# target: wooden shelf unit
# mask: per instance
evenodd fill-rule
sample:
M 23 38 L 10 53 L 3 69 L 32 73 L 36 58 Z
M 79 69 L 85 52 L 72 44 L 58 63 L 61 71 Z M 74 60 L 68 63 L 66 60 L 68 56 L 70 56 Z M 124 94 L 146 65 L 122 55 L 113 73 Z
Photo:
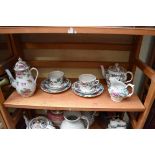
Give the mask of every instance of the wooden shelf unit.
M 22 108 L 33 109 L 41 109 L 58 110 L 62 110 L 83 111 L 115 111 L 124 112 L 128 111 L 141 112 L 145 110 L 144 106 L 141 102 L 137 95 L 134 94 L 131 98 L 128 98 L 120 103 L 116 103 L 111 100 L 107 89 L 106 85 L 104 85 L 104 92 L 100 96 L 93 98 L 85 98 L 78 96 L 77 95 L 73 93 L 71 89 L 65 92 L 58 94 L 50 94 L 43 92 L 39 87 L 36 92 L 33 96 L 28 98 L 24 98 L 19 95 L 18 95 L 16 91 L 14 91 L 4 103 L 5 108 L 6 107 Z
M 7 111 L 8 107 L 32 109 L 49 109 L 70 110 L 74 110 L 89 111 L 93 110 L 98 111 L 112 111 L 129 112 L 130 120 L 131 124 L 133 128 L 143 128 L 153 102 L 155 97 L 155 71 L 138 59 L 143 36 L 144 35 L 155 35 L 155 28 L 118 27 L 73 27 L 77 34 L 69 34 L 67 35 L 87 34 L 98 35 L 109 34 L 107 35 L 113 34 L 117 35 L 121 34 L 126 35 L 134 35 L 135 39 L 133 43 L 129 46 L 117 46 L 115 45 L 111 48 L 119 48 L 120 50 L 123 48 L 130 48 L 131 52 L 130 51 L 129 61 L 126 63 L 124 63 L 124 66 L 134 73 L 137 66 L 151 81 L 145 101 L 142 103 L 139 99 L 137 95 L 133 95 L 131 98 L 127 99 L 120 103 L 114 103 L 111 101 L 106 86 L 105 91 L 101 96 L 94 98 L 90 99 L 86 99 L 75 95 L 71 90 L 64 92 L 66 93 L 51 95 L 53 94 L 47 94 L 38 89 L 36 93 L 33 97 L 27 98 L 22 98 L 14 91 L 5 102 L 2 92 L 0 90 L 0 109 L 4 119 L 8 128 L 14 128 L 15 124 L 13 120 L 9 115 Z M 8 34 L 8 41 L 10 49 L 13 53 L 13 57 L 5 62 L 1 63 L 0 68 L 0 74 L 4 74 L 4 68 L 11 68 L 16 61 L 19 56 L 23 57 L 22 50 L 23 47 L 38 48 L 39 46 L 43 46 L 49 48 L 58 48 L 56 47 L 64 48 L 69 45 L 64 44 L 54 45 L 44 44 L 46 45 L 35 45 L 29 44 L 21 45 L 18 39 L 15 34 L 48 33 L 52 33 L 67 34 L 69 27 L 0 27 L 0 34 Z M 112 62 L 103 62 L 91 61 L 86 62 L 66 61 L 62 62 L 56 61 L 54 62 L 50 61 L 46 61 L 30 60 L 29 63 L 38 67 L 51 67 L 49 66 L 67 67 L 72 64 L 73 68 L 79 67 L 94 68 L 98 67 L 102 64 L 108 66 L 112 64 Z M 97 44 L 94 45 L 88 44 L 77 46 L 72 43 L 70 43 L 71 50 L 74 46 L 79 49 L 84 48 L 93 48 L 97 47 Z M 112 46 L 103 45 L 105 46 L 99 45 L 99 49 L 110 47 Z M 138 118 L 133 115 L 134 111 L 139 113 Z

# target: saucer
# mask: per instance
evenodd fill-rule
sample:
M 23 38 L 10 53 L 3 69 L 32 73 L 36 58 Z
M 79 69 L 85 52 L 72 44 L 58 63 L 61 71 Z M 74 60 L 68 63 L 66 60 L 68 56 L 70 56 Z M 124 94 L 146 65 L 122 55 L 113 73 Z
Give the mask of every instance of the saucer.
M 47 79 L 46 79 L 42 81 L 40 86 L 42 90 L 48 93 L 59 93 L 63 92 L 67 90 L 71 87 L 71 83 L 69 79 L 65 79 L 65 80 L 61 86 L 62 87 L 57 88 L 55 87 L 51 87 L 50 85 L 50 81 Z
M 103 93 L 104 89 L 103 85 L 99 83 L 98 86 L 97 84 L 94 90 L 95 91 L 92 91 L 88 93 L 83 92 L 80 88 L 79 86 L 78 88 L 78 82 L 74 82 L 72 85 L 72 91 L 77 95 L 83 97 L 95 97 L 101 95 Z

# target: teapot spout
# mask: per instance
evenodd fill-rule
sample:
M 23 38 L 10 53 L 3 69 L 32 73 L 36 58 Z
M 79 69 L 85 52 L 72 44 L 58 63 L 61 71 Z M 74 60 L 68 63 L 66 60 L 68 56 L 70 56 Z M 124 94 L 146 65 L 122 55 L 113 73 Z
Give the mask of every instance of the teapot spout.
M 7 68 L 5 71 L 7 74 L 9 78 L 11 84 L 15 89 L 16 87 L 16 81 L 13 77 L 11 73 Z

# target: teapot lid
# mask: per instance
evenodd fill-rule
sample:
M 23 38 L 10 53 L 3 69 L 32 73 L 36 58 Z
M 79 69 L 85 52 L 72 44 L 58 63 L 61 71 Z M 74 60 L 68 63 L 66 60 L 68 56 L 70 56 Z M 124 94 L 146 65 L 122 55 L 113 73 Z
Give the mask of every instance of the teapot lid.
M 17 71 L 22 71 L 28 69 L 29 67 L 25 61 L 24 61 L 20 58 L 19 58 L 17 63 L 15 65 L 14 70 Z
M 115 65 L 113 66 L 111 66 L 107 69 L 114 72 L 126 72 L 126 69 L 118 64 L 119 63 L 115 63 Z

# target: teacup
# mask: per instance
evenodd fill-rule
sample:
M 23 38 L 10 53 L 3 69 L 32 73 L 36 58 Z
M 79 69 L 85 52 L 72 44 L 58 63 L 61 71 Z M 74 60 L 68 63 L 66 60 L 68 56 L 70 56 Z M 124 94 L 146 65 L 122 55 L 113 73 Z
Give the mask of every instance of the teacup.
M 64 81 L 64 72 L 60 71 L 53 71 L 48 74 L 48 78 L 50 82 L 50 86 L 53 87 L 58 87 L 62 85 Z
M 90 92 L 94 90 L 96 85 L 100 84 L 99 83 L 99 80 L 96 80 L 96 76 L 95 76 L 92 74 L 81 74 L 79 77 L 79 85 L 80 89 L 84 92 Z

